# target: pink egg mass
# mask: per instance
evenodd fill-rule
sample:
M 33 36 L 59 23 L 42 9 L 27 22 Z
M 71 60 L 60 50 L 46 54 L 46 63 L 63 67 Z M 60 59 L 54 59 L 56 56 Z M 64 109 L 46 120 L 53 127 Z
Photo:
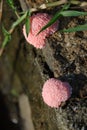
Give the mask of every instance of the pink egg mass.
M 28 43 L 32 44 L 34 47 L 42 49 L 46 44 L 46 37 L 47 37 L 52 34 L 56 31 L 57 31 L 58 27 L 58 21 L 56 22 L 45 30 L 41 32 L 41 33 L 37 35 L 37 34 L 43 26 L 44 26 L 51 20 L 52 16 L 46 13 L 37 13 L 37 14 L 30 17 L 30 31 L 27 37 L 26 33 L 25 24 L 23 27 L 23 33 L 25 37 L 25 39 L 26 39 Z
M 50 78 L 52 79 L 47 80 L 43 86 L 42 92 L 42 96 L 44 101 L 47 105 L 51 107 L 57 108 L 62 104 L 60 103 L 64 102 L 69 99 L 70 95 L 71 97 L 72 90 L 71 85 L 70 87 L 69 83 L 65 82 L 63 82 L 54 78 Z

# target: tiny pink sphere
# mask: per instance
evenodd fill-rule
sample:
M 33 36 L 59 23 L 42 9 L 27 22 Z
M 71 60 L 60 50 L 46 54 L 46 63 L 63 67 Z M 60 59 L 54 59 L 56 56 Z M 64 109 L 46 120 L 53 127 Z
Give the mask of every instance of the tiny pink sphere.
M 71 97 L 72 90 L 71 85 L 70 87 L 69 83 L 65 82 L 63 82 L 54 78 L 50 78 L 52 79 L 47 80 L 44 85 L 42 91 L 42 96 L 44 101 L 47 105 L 51 107 L 57 108 L 62 104 L 60 103 L 64 102 L 69 99 L 70 95 Z
M 56 22 L 45 30 L 39 34 L 37 36 L 37 34 L 43 26 L 44 26 L 51 20 L 52 16 L 46 13 L 38 13 L 35 15 L 31 16 L 30 21 L 30 31 L 27 37 L 26 33 L 25 24 L 23 27 L 23 33 L 25 37 L 25 39 L 26 39 L 28 43 L 32 44 L 34 47 L 42 49 L 46 44 L 46 37 L 47 37 L 52 34 L 56 31 L 57 31 L 58 25 L 58 21 Z

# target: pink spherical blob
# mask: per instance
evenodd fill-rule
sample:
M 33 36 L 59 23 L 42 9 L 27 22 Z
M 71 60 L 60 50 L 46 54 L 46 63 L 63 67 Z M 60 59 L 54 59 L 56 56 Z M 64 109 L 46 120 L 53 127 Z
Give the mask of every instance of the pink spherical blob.
M 25 39 L 26 39 L 28 43 L 32 44 L 34 47 L 42 49 L 40 48 L 43 48 L 46 44 L 46 40 L 45 42 L 46 38 L 47 37 L 52 34 L 56 31 L 57 31 L 58 25 L 58 21 L 56 22 L 45 30 L 39 34 L 37 36 L 37 34 L 43 26 L 44 26 L 51 20 L 52 16 L 46 13 L 38 13 L 35 15 L 31 16 L 30 21 L 30 31 L 27 37 L 26 33 L 25 24 L 23 27 L 23 33 L 25 37 Z
M 63 82 L 54 78 L 50 78 L 52 79 L 47 80 L 44 85 L 42 91 L 42 96 L 44 101 L 47 105 L 51 107 L 57 108 L 62 104 L 60 103 L 64 102 L 69 99 L 70 95 L 71 97 L 72 90 L 71 85 L 70 87 L 69 83 L 65 82 Z

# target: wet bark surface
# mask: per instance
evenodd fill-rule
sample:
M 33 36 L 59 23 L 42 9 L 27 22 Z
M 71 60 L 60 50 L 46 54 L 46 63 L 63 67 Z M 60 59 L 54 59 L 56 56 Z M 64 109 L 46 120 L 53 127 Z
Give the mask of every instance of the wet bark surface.
M 22 93 L 26 93 L 29 97 L 30 102 L 32 110 L 32 116 L 34 124 L 36 130 L 86 130 L 87 128 L 87 42 L 87 31 L 82 32 L 68 33 L 59 33 L 59 31 L 58 31 L 47 39 L 46 42 L 46 47 L 42 50 L 37 50 L 26 42 L 23 36 L 22 31 L 22 26 L 20 26 L 20 27 L 16 29 L 12 37 L 12 39 L 5 49 L 5 51 L 0 59 L 0 83 L 1 81 L 0 87 L 1 91 L 7 96 L 7 101 L 8 99 L 9 103 L 13 104 L 17 103 L 17 94 L 18 96 Z M 61 107 L 58 109 L 53 109 L 44 104 L 41 94 L 43 84 L 49 77 L 54 77 L 63 81 L 68 81 L 72 87 L 72 93 L 71 97 L 67 102 L 63 103 Z M 75 18 L 61 18 L 59 22 L 59 29 L 70 27 L 74 26 L 78 24 L 83 24 L 86 19 L 87 21 L 87 16 L 83 17 Z M 4 12 L 5 12 L 10 16 L 6 18 L 5 13 L 4 13 L 3 18 L 4 23 L 7 29 L 9 26 L 15 19 L 15 17 L 5 2 L 4 7 Z M 42 3 L 45 1 L 31 1 L 26 0 L 27 5 L 32 5 L 32 7 Z M 52 15 L 58 9 L 51 9 Z M 9 20 L 10 18 L 10 20 L 9 24 L 7 23 Z M 8 11 L 5 9 L 8 8 Z M 49 9 L 48 12 L 49 14 Z

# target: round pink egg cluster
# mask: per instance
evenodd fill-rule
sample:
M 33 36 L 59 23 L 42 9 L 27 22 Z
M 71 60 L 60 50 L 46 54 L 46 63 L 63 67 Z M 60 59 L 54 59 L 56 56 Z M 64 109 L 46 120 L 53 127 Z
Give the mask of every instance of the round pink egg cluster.
M 48 106 L 58 108 L 61 104 L 61 103 L 66 101 L 67 100 L 68 100 L 71 95 L 72 90 L 70 85 L 68 84 L 70 83 L 64 82 L 63 82 L 54 78 L 50 78 L 52 79 L 47 80 L 44 85 L 43 88 L 42 92 L 42 96 L 44 101 Z
M 27 37 L 26 33 L 25 24 L 23 27 L 23 33 L 25 37 L 25 39 L 26 39 L 28 43 L 32 44 L 34 47 L 42 49 L 40 48 L 43 48 L 46 44 L 46 37 L 47 37 L 52 34 L 56 31 L 57 31 L 58 25 L 58 21 L 49 27 L 45 30 L 39 34 L 37 36 L 37 34 L 43 26 L 44 26 L 51 20 L 52 16 L 46 13 L 38 13 L 35 15 L 31 16 L 30 21 L 30 31 Z

